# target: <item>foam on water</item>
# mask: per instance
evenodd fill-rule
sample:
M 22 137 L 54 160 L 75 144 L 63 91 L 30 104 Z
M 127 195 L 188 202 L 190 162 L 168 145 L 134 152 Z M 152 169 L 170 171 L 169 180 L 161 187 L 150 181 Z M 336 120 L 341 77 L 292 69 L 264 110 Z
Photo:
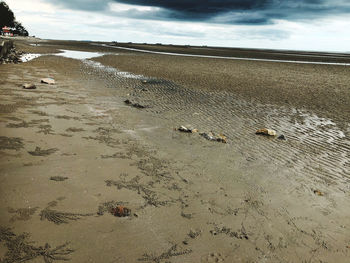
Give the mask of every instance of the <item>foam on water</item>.
M 107 66 L 104 65 L 99 62 L 88 60 L 87 60 L 83 62 L 85 63 L 85 64 L 102 70 L 106 72 L 114 74 L 114 75 L 126 78 L 133 79 L 146 79 L 146 77 L 142 75 L 139 75 L 133 74 L 129 72 L 120 71 L 115 68 Z

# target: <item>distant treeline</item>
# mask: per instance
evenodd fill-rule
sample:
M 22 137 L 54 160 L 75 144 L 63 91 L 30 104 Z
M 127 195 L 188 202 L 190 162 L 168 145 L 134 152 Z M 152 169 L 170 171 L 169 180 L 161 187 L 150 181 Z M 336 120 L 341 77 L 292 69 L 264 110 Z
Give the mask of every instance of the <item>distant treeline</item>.
M 9 7 L 4 1 L 1 1 L 0 4 L 0 31 L 5 26 L 12 28 L 14 28 L 13 34 L 15 34 L 23 36 L 28 36 L 28 32 L 23 26 L 20 22 L 16 21 L 14 14 Z

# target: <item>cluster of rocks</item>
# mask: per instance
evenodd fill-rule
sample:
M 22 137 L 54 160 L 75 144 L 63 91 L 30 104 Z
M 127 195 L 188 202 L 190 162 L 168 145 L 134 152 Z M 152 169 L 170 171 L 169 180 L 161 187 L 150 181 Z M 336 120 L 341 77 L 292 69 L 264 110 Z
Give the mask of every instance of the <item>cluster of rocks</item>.
M 217 134 L 213 132 L 207 132 L 209 133 L 203 132 L 199 132 L 198 129 L 196 129 L 189 127 L 183 126 L 178 127 L 180 128 L 174 129 L 181 132 L 188 133 L 200 133 L 198 134 L 208 140 L 213 141 L 225 143 L 227 143 L 227 138 L 225 135 L 221 134 Z
M 208 140 L 213 141 L 225 143 L 227 143 L 227 137 L 223 134 L 219 134 L 212 132 L 207 132 L 209 133 L 203 132 L 199 132 L 198 129 L 195 129 L 191 127 L 185 126 L 180 126 L 179 128 L 175 128 L 175 130 L 185 133 L 199 133 L 199 135 Z M 274 137 L 278 136 L 276 131 L 271 129 L 263 128 L 264 129 L 259 129 L 254 132 L 258 135 L 261 135 L 270 137 Z M 282 134 L 280 134 L 277 138 L 277 139 L 282 140 L 286 140 L 286 137 Z
M 16 49 L 14 46 L 12 41 L 2 41 L 0 44 L 0 64 L 4 64 L 15 63 L 15 64 L 20 63 L 22 62 L 21 57 L 23 54 L 23 52 Z

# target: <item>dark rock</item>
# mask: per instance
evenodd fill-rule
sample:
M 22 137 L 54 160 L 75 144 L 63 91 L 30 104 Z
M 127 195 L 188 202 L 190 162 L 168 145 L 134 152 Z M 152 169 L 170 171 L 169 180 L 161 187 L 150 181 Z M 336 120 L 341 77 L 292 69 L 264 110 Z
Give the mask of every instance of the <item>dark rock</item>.
M 141 108 L 139 109 L 143 108 L 145 108 L 148 106 L 140 105 L 142 104 L 132 102 L 128 99 L 123 102 L 128 105 L 136 108 Z
M 286 140 L 286 138 L 283 134 L 277 137 L 279 138 L 276 139 L 282 140 Z
M 189 133 L 195 133 L 199 131 L 197 129 L 193 129 L 185 126 L 180 126 L 177 130 L 182 132 Z

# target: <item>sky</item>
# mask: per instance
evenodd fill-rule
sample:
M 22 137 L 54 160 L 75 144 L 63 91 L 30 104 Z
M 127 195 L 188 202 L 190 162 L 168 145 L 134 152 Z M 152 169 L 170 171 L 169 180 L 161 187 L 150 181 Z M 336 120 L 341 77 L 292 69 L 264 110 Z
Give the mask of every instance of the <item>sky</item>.
M 24 25 L 31 35 L 47 39 L 61 39 L 150 43 L 197 45 L 256 48 L 324 51 L 350 52 L 350 0 L 201 0 L 54 0 L 5 0 L 15 14 L 16 18 Z

